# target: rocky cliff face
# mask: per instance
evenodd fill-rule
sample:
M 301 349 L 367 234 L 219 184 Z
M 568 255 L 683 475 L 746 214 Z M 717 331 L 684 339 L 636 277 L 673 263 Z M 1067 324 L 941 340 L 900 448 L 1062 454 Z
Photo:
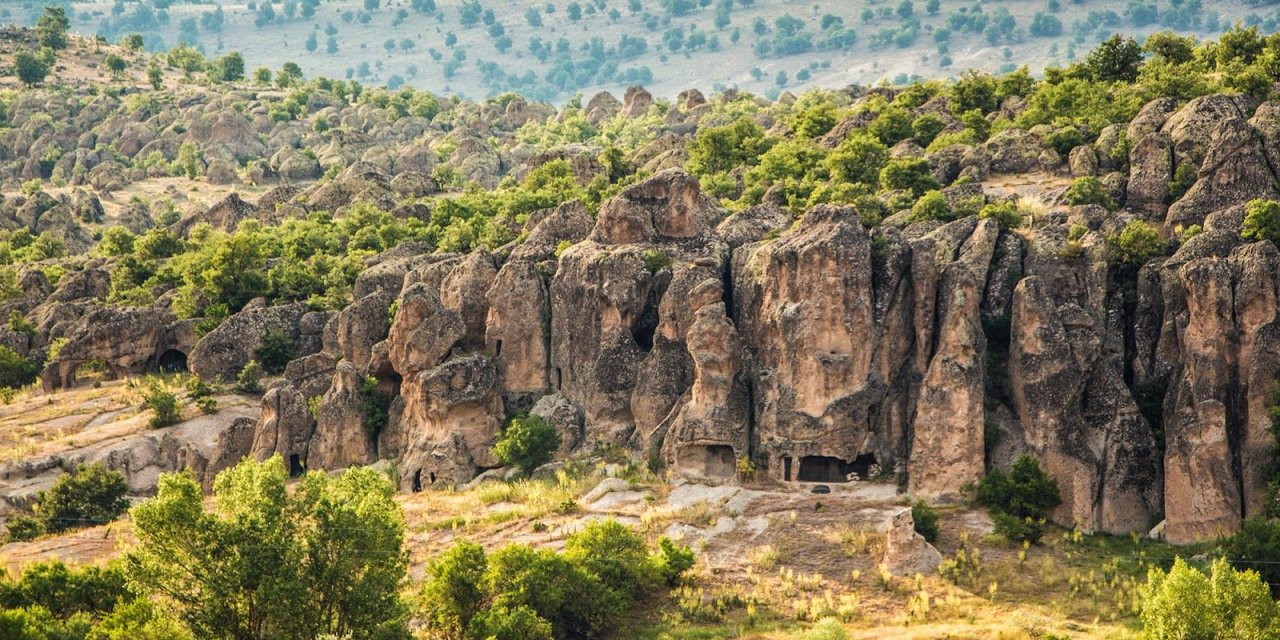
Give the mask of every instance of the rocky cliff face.
M 900 145 L 893 152 L 926 157 L 949 201 L 998 202 L 1011 196 L 988 178 L 999 172 L 1035 172 L 1044 181 L 1094 175 L 1122 209 L 1067 205 L 1046 188 L 1047 210 L 1016 231 L 976 216 L 911 223 L 903 212 L 868 230 L 853 207 L 819 205 L 794 218 L 767 196 L 764 204 L 730 215 L 680 169 L 663 170 L 607 199 L 594 216 L 577 201 L 528 216 L 518 243 L 464 254 L 438 253 L 430 246 L 400 246 L 374 259 L 353 285 L 354 301 L 335 313 L 253 304 L 198 340 L 189 321 L 178 321 L 162 307 L 93 309 L 110 280 L 90 267 L 60 281 L 56 292 L 37 270 L 21 283 L 30 296 L 8 304 L 36 322 L 36 336 L 0 331 L 0 339 L 25 355 L 67 338 L 43 375 L 48 390 L 74 383 L 75 369 L 85 362 L 104 361 L 114 373 L 184 365 L 203 376 L 233 379 L 266 333 L 286 333 L 298 347 L 297 357 L 265 396 L 254 433 L 218 456 L 282 454 L 296 470 L 394 461 L 403 490 L 464 482 L 497 465 L 490 451 L 510 415 L 532 411 L 561 431 L 561 456 L 619 446 L 688 476 L 732 480 L 744 466 L 786 483 L 890 477 L 905 492 L 932 500 L 956 500 L 988 470 L 1024 452 L 1040 458 L 1060 484 L 1064 501 L 1053 519 L 1086 531 L 1143 532 L 1166 519 L 1166 535 L 1176 543 L 1209 538 L 1260 511 L 1264 489 L 1261 471 L 1274 443 L 1268 432 L 1270 388 L 1280 372 L 1280 250 L 1240 239 L 1244 202 L 1274 195 L 1280 156 L 1280 107 L 1229 96 L 1206 96 L 1179 107 L 1171 100 L 1152 101 L 1128 126 L 1108 126 L 1095 142 L 1058 154 L 1043 142 L 1045 130 L 1003 132 L 980 146 L 959 145 L 929 153 Z M 304 189 L 283 185 L 252 204 L 234 198 L 173 227 L 180 232 L 199 221 L 229 228 L 241 220 L 326 210 L 339 214 L 360 201 L 391 207 L 437 188 L 426 175 L 438 158 L 415 150 L 425 125 L 413 117 L 332 132 L 318 159 L 279 153 L 270 161 L 278 174 L 315 177 L 322 167 L 342 161 L 348 168 L 325 182 Z M 501 155 L 463 138 L 446 163 L 486 185 L 554 158 L 572 156 L 575 175 L 600 171 L 589 154 Z M 1109 240 L 1133 219 L 1159 226 L 1173 254 L 1137 269 L 1120 264 Z M 683 164 L 685 139 L 706 106 L 691 95 L 688 118 L 630 159 L 650 169 Z M 260 143 L 243 122 L 208 120 L 192 105 L 185 136 L 230 149 Z M 629 94 L 625 103 L 595 98 L 588 118 L 632 112 L 648 95 Z M 31 199 L 29 227 L 38 212 L 92 207 L 91 198 Z M 1195 168 L 1195 182 L 1174 203 L 1170 185 L 1180 166 Z M 132 126 L 139 151 L 166 139 Z M 841 124 L 819 142 L 833 146 L 859 123 Z M 493 114 L 504 130 L 537 115 Z M 422 203 L 395 208 L 397 215 L 423 217 Z M 1195 225 L 1203 231 L 1177 245 L 1176 236 Z

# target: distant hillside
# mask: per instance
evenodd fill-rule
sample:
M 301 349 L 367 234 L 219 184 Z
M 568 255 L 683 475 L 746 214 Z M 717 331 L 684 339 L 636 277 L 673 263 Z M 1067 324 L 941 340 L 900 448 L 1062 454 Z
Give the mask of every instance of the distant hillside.
M 59 1 L 71 9 L 73 30 L 87 35 L 102 34 L 112 41 L 128 33 L 142 33 L 153 52 L 187 41 L 211 56 L 239 49 L 251 65 L 297 61 L 306 73 L 394 86 L 401 83 L 475 99 L 513 90 L 533 99 L 555 100 L 643 83 L 658 96 L 673 96 L 685 88 L 717 89 L 738 87 L 768 96 L 809 86 L 831 87 L 949 75 L 970 67 L 996 72 L 1027 64 L 1033 71 L 1074 61 L 1115 30 L 1141 35 L 1165 28 L 1205 36 L 1216 35 L 1237 20 L 1274 32 L 1276 11 L 1237 1 L 1203 3 L 1199 0 L 1059 0 L 982 3 L 953 0 L 876 0 L 796 2 L 785 0 L 550 0 L 542 3 L 507 0 L 133 0 Z M 44 2 L 37 1 L 0 9 L 0 20 L 31 25 Z

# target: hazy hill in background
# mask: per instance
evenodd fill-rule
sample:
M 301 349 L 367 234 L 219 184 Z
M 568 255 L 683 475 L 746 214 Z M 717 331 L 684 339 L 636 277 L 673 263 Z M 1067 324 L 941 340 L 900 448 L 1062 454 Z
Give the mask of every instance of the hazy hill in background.
M 1035 70 L 1074 61 L 1115 30 L 1140 35 L 1163 29 L 1214 37 L 1237 20 L 1273 32 L 1279 19 L 1274 3 L 1188 0 L 1066 0 L 983 2 L 952 0 L 820 0 L 811 3 L 785 0 L 373 0 L 113 0 L 63 2 L 76 32 L 115 40 L 128 33 L 142 33 L 150 50 L 162 50 L 186 41 L 212 56 L 239 49 L 252 65 L 297 61 L 306 73 L 394 86 L 406 84 L 475 99 L 511 90 L 536 99 L 564 100 L 576 94 L 643 84 L 659 95 L 672 95 L 686 88 L 717 89 L 736 87 L 768 95 L 815 85 L 827 87 L 948 76 L 970 67 L 1000 72 L 1025 64 Z M 46 1 L 0 3 L 0 20 L 31 25 Z

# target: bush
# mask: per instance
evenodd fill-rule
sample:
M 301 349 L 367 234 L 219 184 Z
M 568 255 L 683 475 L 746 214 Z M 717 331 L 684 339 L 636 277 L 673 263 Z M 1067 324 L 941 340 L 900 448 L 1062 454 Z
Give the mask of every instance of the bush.
M 1141 220 L 1135 220 L 1128 223 L 1119 234 L 1109 240 L 1112 251 L 1112 257 L 1115 262 L 1132 267 L 1138 267 L 1155 257 L 1165 253 L 1166 243 L 1153 225 Z
M 284 333 L 279 331 L 272 331 L 263 336 L 261 344 L 254 352 L 255 359 L 259 362 L 268 374 L 277 375 L 283 372 L 288 363 L 295 358 L 296 350 L 294 340 Z
M 204 396 L 196 399 L 195 403 L 202 413 L 207 414 L 213 414 L 218 412 L 218 403 L 216 399 L 210 396 Z
M 1075 180 L 1065 193 L 1065 199 L 1068 205 L 1099 205 L 1110 210 L 1115 207 L 1114 203 L 1099 179 L 1093 176 L 1084 176 Z
M 261 382 L 263 375 L 263 367 L 255 360 L 250 360 L 242 369 L 237 379 L 236 390 L 241 393 L 252 394 L 261 393 L 263 389 Z
M 362 409 L 362 425 L 368 435 L 372 438 L 376 438 L 386 427 L 389 419 L 390 399 L 378 390 L 378 380 L 371 376 L 366 378 L 361 382 L 360 391 L 363 400 Z
M 939 534 L 939 516 L 938 511 L 923 500 L 917 500 L 911 508 L 915 531 L 925 538 L 928 542 L 932 543 L 936 541 Z
M 551 550 L 536 550 L 524 545 L 510 545 L 491 554 L 483 582 L 486 590 L 493 595 L 493 605 L 511 608 L 527 606 L 551 624 L 555 638 L 584 638 L 589 639 L 606 637 L 616 626 L 624 610 L 625 599 L 588 571 Z
M 662 586 L 674 586 L 695 561 L 690 549 L 660 538 L 657 550 L 651 553 L 640 535 L 613 520 L 590 523 L 579 532 L 568 537 L 563 555 L 512 543 L 487 557 L 479 544 L 460 542 L 428 564 L 420 598 L 420 616 L 434 637 L 486 640 L 490 638 L 578 638 L 587 640 L 605 637 L 615 629 L 628 606 L 655 593 Z
M 1255 571 L 1271 586 L 1273 593 L 1280 593 L 1280 567 L 1275 560 L 1280 557 L 1280 522 L 1263 517 L 1245 519 L 1240 530 L 1223 540 L 1222 545 L 1224 555 L 1236 569 Z
M 39 373 L 39 367 L 28 359 L 22 356 L 7 346 L 0 345 L 0 387 L 11 388 L 19 388 L 34 382 Z
M 57 533 L 68 529 L 103 524 L 113 521 L 125 512 L 129 505 L 126 495 L 128 487 L 122 474 L 110 470 L 99 463 L 91 465 L 80 465 L 73 472 L 60 476 L 51 488 L 38 494 L 39 515 L 45 530 L 50 533 Z
M 537 467 L 550 461 L 560 445 L 560 438 L 554 426 L 539 417 L 531 415 L 516 416 L 503 428 L 493 449 L 495 456 L 504 464 L 517 466 L 525 475 L 531 474 Z
M 429 627 L 456 636 L 469 628 L 475 616 L 484 609 L 488 597 L 481 582 L 488 567 L 484 548 L 477 544 L 463 541 L 456 544 L 447 551 L 427 564 L 425 578 L 419 599 L 422 604 L 422 613 Z
M 1036 459 L 1028 455 L 1022 455 L 1014 463 L 1008 475 L 998 469 L 994 470 L 982 479 L 977 488 L 977 501 L 993 511 L 997 532 L 1013 540 L 1019 541 L 1038 542 L 1041 531 L 1039 522 L 1045 518 L 1051 510 L 1062 503 L 1057 482 L 1043 471 Z
M 908 220 L 912 222 L 917 222 L 931 220 L 948 220 L 950 216 L 950 209 L 946 199 L 940 191 L 932 190 L 920 197 L 912 207 Z
M 664 535 L 658 542 L 659 548 L 653 560 L 658 574 L 670 588 L 675 586 L 687 571 L 691 569 L 696 563 L 695 555 L 689 547 L 677 544 Z
M 1168 572 L 1152 567 L 1143 591 L 1143 606 L 1141 614 L 1143 637 L 1149 640 L 1206 640 L 1223 638 L 1259 639 L 1280 637 L 1280 612 L 1266 585 L 1254 571 L 1236 571 L 1225 560 L 1219 559 L 1212 563 L 1209 577 L 1178 557 Z
M 932 189 L 937 189 L 939 186 L 932 176 L 928 162 L 921 158 L 899 158 L 888 161 L 880 173 L 880 180 L 882 187 L 888 190 L 907 190 L 917 197 Z
M 29 515 L 22 514 L 11 517 L 6 521 L 6 535 L 5 540 L 9 542 L 30 541 L 45 533 L 43 525 L 39 518 Z
M 638 598 L 655 588 L 659 580 L 655 567 L 649 560 L 645 542 L 640 535 L 613 519 L 588 523 L 579 531 L 565 538 L 564 558 L 596 575 L 607 588 L 630 598 Z
M 1269 241 L 1275 244 L 1280 244 L 1280 202 L 1272 200 L 1254 199 L 1246 204 L 1246 213 L 1242 228 L 1241 235 L 1243 239 L 1253 241 Z
M 529 607 L 521 605 L 513 608 L 497 606 L 482 612 L 474 618 L 468 628 L 467 637 L 471 640 L 554 640 L 552 633 L 552 626 Z
M 990 203 L 983 206 L 978 214 L 980 219 L 994 218 L 1002 229 L 1014 229 L 1022 226 L 1023 222 L 1023 216 L 1014 202 L 1003 201 L 1002 202 Z
M 143 405 L 148 409 L 152 410 L 153 414 L 148 423 L 149 427 L 154 429 L 168 426 L 175 424 L 181 420 L 180 409 L 177 397 L 173 392 L 169 391 L 158 383 L 152 383 L 144 394 Z

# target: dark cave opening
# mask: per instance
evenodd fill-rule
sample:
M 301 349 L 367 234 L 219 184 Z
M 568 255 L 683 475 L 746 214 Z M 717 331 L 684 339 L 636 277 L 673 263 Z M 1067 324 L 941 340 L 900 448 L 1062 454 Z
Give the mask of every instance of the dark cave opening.
M 157 361 L 157 368 L 162 373 L 184 373 L 188 372 L 187 355 L 181 351 L 176 349 L 170 349 L 161 354 Z

